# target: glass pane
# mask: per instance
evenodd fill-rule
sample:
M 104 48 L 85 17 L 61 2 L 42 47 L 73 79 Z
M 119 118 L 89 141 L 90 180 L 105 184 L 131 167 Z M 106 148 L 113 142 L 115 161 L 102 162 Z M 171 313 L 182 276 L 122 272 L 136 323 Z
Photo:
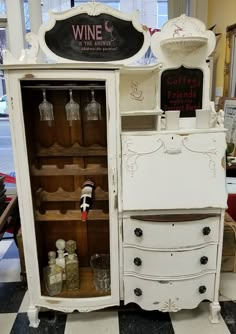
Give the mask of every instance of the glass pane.
M 63 11 L 67 10 L 71 8 L 71 1 L 69 0 L 44 0 L 42 3 L 42 14 L 43 22 L 47 22 L 48 20 L 49 14 L 47 13 L 51 10 L 57 12 Z
M 158 16 L 158 28 L 162 28 L 162 27 L 167 20 L 168 20 L 168 16 Z
M 6 7 L 5 0 L 0 0 L 0 15 L 6 15 Z

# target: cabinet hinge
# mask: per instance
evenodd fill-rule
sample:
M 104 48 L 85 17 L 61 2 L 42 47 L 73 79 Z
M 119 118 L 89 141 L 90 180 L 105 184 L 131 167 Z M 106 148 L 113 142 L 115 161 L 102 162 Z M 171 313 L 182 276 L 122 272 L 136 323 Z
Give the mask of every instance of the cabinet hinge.
M 118 209 L 118 195 L 115 195 L 114 200 L 114 206 L 115 210 Z
M 12 98 L 11 96 L 11 110 L 15 109 L 14 108 L 13 96 Z

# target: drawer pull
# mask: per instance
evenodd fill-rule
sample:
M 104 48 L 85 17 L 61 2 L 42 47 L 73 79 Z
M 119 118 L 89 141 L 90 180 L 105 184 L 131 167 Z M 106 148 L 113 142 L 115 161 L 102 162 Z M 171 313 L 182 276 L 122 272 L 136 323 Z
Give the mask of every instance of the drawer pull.
M 203 265 L 207 264 L 208 262 L 208 257 L 206 256 L 202 256 L 200 259 L 200 263 Z
M 139 288 L 135 288 L 134 290 L 134 294 L 137 296 L 141 296 L 142 294 L 142 290 Z
M 138 228 L 137 227 L 134 231 L 134 234 L 138 237 L 140 237 L 144 234 L 143 233 L 142 229 Z
M 203 233 L 203 235 L 209 235 L 211 231 L 210 227 L 204 227 L 202 231 Z
M 138 257 L 134 258 L 134 261 L 133 261 L 136 266 L 141 266 L 142 264 L 142 260 Z
M 205 293 L 207 289 L 206 286 L 200 286 L 199 288 L 199 292 L 200 294 L 204 294 Z

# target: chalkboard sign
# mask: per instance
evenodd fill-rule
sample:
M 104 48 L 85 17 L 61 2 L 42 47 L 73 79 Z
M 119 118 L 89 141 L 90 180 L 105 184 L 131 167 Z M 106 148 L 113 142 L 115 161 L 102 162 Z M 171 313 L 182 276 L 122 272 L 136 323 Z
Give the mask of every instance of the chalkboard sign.
M 195 117 L 195 110 L 202 108 L 203 82 L 203 72 L 199 69 L 191 69 L 181 66 L 180 68 L 176 69 L 165 70 L 161 76 L 161 109 L 165 111 L 168 110 L 181 110 L 180 117 Z
M 58 56 L 68 59 L 78 61 L 98 62 L 123 60 L 132 57 L 140 51 L 144 43 L 144 34 L 141 32 L 135 29 L 131 21 L 126 21 L 108 14 L 102 14 L 95 16 L 91 16 L 87 14 L 83 13 L 63 20 L 57 21 L 53 28 L 45 33 L 45 41 L 48 48 Z

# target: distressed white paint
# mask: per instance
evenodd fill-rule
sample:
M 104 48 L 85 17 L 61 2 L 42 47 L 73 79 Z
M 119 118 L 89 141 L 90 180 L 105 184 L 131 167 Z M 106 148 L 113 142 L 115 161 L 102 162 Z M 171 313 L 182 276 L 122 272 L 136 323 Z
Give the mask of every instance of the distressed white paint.
M 132 21 L 137 30 L 144 31 L 136 16 L 128 16 L 98 4 L 86 4 L 67 12 L 52 15 L 49 24 L 41 28 L 39 36 L 31 36 L 34 53 L 25 51 L 20 61 L 16 60 L 9 52 L 5 52 L 7 87 L 19 202 L 22 226 L 30 301 L 28 313 L 31 326 L 38 327 L 38 312 L 40 306 L 66 312 L 77 310 L 85 312 L 119 304 L 120 299 L 124 298 L 125 303 L 134 302 L 147 310 L 160 310 L 164 312 L 175 312 L 181 309 L 195 308 L 204 298 L 212 301 L 210 309 L 210 320 L 214 323 L 218 321 L 220 308 L 218 298 L 223 235 L 224 218 L 227 196 L 225 182 L 224 158 L 225 152 L 225 131 L 222 127 L 199 130 L 194 128 L 194 118 L 180 121 L 180 129 L 175 131 L 163 131 L 161 126 L 157 127 L 157 131 L 138 131 L 134 133 L 121 133 L 120 118 L 126 114 L 130 116 L 149 115 L 160 117 L 160 78 L 163 70 L 182 66 L 200 68 L 204 74 L 203 97 L 202 103 L 204 108 L 211 105 L 208 94 L 209 90 L 209 72 L 205 61 L 214 48 L 215 40 L 213 32 L 207 32 L 203 23 L 185 16 L 169 21 L 160 33 L 153 35 L 152 42 L 152 50 L 158 58 L 159 65 L 143 67 L 124 67 L 123 65 L 138 59 L 149 45 L 149 37 L 145 35 L 145 47 L 133 58 L 117 63 L 80 63 L 59 59 L 46 48 L 44 38 L 45 32 L 55 24 L 56 19 L 62 19 L 84 12 L 94 16 L 103 11 L 124 19 Z M 110 221 L 111 296 L 96 298 L 68 299 L 41 296 L 30 183 L 20 86 L 20 81 L 27 75 L 35 80 L 105 80 L 107 98 L 109 203 Z M 130 215 L 142 215 L 173 214 L 177 213 L 186 214 L 202 213 L 219 215 L 217 217 L 184 222 L 149 222 L 133 219 Z M 32 64 L 37 61 L 36 51 L 39 43 L 47 56 L 62 64 Z M 143 260 L 143 266 L 138 269 L 134 267 L 133 258 L 138 256 Z M 180 24 L 186 34 L 174 37 L 176 25 Z M 136 227 L 143 229 L 143 236 L 139 239 L 133 234 Z M 203 256 L 208 256 L 209 262 L 204 268 L 198 260 Z M 206 236 L 202 234 L 203 227 L 211 227 L 211 233 Z M 200 286 L 206 286 L 206 292 L 202 294 L 198 291 Z M 141 289 L 141 296 L 137 296 L 133 293 L 136 288 Z M 118 209 L 115 201 L 118 194 Z M 132 85 L 132 79 L 136 85 Z
M 27 75 L 32 75 L 32 71 L 24 70 L 6 72 L 7 80 L 7 91 L 9 100 L 10 118 L 16 174 L 20 213 L 24 240 L 25 257 L 30 301 L 30 306 L 28 314 L 33 328 L 38 326 L 38 306 L 67 312 L 71 312 L 75 310 L 84 311 L 90 311 L 119 304 L 119 272 L 118 259 L 119 255 L 118 248 L 118 209 L 116 208 L 117 184 L 117 168 L 119 167 L 117 149 L 119 146 L 117 139 L 117 129 L 119 129 L 119 119 L 117 111 L 117 96 L 116 92 L 117 78 L 115 71 L 69 71 L 61 69 L 60 71 L 46 70 L 40 70 L 34 71 L 34 79 L 41 80 L 80 80 L 92 80 L 90 81 L 102 80 L 106 82 L 107 112 L 108 159 L 109 196 L 110 228 L 110 255 L 112 259 L 111 264 L 111 295 L 97 298 L 70 298 L 46 297 L 41 295 L 36 243 L 30 181 L 23 115 L 20 85 L 20 81 Z
M 225 132 L 186 134 L 187 135 L 167 134 L 162 133 L 154 135 L 141 135 L 123 134 L 122 141 L 123 210 L 132 210 L 179 209 L 184 209 L 211 207 L 216 207 L 225 208 L 227 198 L 225 182 L 225 171 L 222 165 L 222 160 L 225 153 Z

